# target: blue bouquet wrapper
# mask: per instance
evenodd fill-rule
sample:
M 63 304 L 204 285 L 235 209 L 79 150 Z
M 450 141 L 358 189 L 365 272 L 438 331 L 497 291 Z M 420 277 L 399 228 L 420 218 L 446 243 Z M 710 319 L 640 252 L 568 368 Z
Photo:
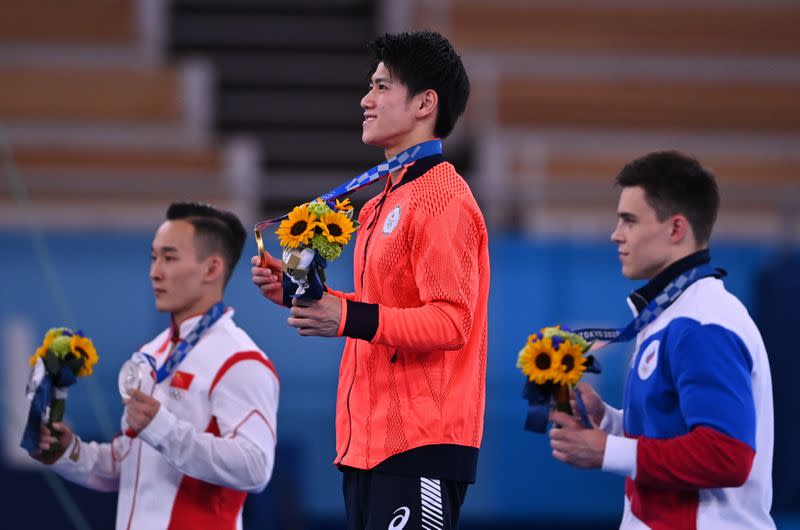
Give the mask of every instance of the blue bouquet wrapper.
M 540 433 L 546 432 L 549 421 L 549 415 L 551 404 L 552 385 L 548 384 L 540 385 L 527 380 L 522 393 L 522 397 L 528 401 L 528 408 L 524 428 L 529 431 Z
M 286 259 L 284 259 L 283 290 L 283 304 L 287 307 L 292 307 L 292 299 L 295 298 L 315 300 L 321 299 L 324 291 L 324 271 L 327 267 L 327 260 L 321 257 L 318 252 L 314 251 L 314 257 L 307 269 L 298 274 L 298 271 L 287 266 Z
M 22 448 L 29 452 L 38 451 L 40 434 L 40 427 L 46 414 L 47 409 L 53 401 L 55 387 L 67 387 L 73 385 L 77 380 L 73 367 L 65 364 L 61 366 L 58 373 L 54 376 L 50 372 L 45 372 L 44 377 L 35 389 L 22 439 L 20 444 Z

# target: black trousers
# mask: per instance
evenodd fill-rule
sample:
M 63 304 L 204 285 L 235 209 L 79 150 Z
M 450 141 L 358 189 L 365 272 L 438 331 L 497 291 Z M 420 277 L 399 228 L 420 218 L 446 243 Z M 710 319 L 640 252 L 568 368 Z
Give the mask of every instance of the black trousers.
M 343 471 L 343 489 L 347 521 L 347 530 L 418 530 L 454 530 L 458 528 L 460 510 L 464 500 L 468 483 L 459 481 L 432 479 L 423 477 L 388 474 L 372 471 L 349 469 Z

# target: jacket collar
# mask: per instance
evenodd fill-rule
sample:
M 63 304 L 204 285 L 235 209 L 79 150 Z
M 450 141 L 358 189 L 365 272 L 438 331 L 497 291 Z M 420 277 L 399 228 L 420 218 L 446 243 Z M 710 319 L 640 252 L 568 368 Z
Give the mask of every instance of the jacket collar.
M 445 162 L 445 158 L 440 154 L 435 154 L 418 160 L 406 167 L 406 170 L 400 181 L 394 185 L 388 184 L 388 191 L 393 191 L 401 186 L 418 178 L 426 173 L 438 164 Z
M 174 344 L 176 344 L 185 338 L 197 324 L 205 313 L 199 313 L 185 319 L 177 326 L 173 316 L 170 317 L 170 341 Z M 224 314 L 220 317 L 220 321 L 223 319 L 232 317 L 234 313 L 233 307 L 226 307 Z
M 703 249 L 678 260 L 674 262 L 658 274 L 642 287 L 633 291 L 627 298 L 637 314 L 643 310 L 667 285 L 681 274 L 701 265 L 710 263 L 710 251 L 707 249 Z

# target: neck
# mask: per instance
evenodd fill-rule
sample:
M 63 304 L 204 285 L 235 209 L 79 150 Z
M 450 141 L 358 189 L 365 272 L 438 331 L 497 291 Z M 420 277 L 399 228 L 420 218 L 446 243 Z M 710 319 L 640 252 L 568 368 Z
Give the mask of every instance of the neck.
M 669 268 L 674 264 L 683 260 L 687 257 L 697 253 L 703 250 L 707 250 L 709 246 L 696 247 L 692 245 L 692 246 L 677 248 L 668 263 L 648 280 L 651 280 Z
M 401 179 L 401 178 L 404 173 L 404 168 L 402 168 L 390 174 L 390 178 L 391 186 L 396 186 Z
M 414 146 L 427 141 L 434 140 L 435 138 L 430 132 L 417 132 L 413 131 L 402 139 L 390 146 L 385 146 L 385 158 L 388 159 Z
M 189 307 L 176 311 L 172 313 L 172 318 L 174 325 L 178 327 L 186 320 L 195 316 L 201 315 L 208 311 L 213 306 L 222 300 L 222 295 L 211 297 L 197 301 L 197 303 L 193 304 Z
M 656 275 L 649 279 L 647 283 L 634 291 L 631 296 L 630 299 L 639 311 L 642 311 L 649 302 L 653 299 L 672 281 L 679 275 L 693 268 L 710 262 L 710 257 L 707 246 L 673 261 L 665 267 Z
M 423 134 L 410 134 L 404 141 L 385 148 L 385 158 L 388 159 L 419 144 L 436 139 L 433 135 L 429 133 Z M 399 170 L 391 174 L 390 178 L 392 185 L 397 184 L 403 172 Z

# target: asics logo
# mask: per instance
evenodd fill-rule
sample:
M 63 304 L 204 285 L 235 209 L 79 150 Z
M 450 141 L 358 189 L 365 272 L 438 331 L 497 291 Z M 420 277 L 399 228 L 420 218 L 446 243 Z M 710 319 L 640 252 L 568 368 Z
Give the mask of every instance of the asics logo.
M 401 507 L 396 510 L 392 513 L 396 514 L 390 522 L 387 530 L 398 530 L 403 529 L 406 525 L 410 516 L 410 509 L 407 507 Z

